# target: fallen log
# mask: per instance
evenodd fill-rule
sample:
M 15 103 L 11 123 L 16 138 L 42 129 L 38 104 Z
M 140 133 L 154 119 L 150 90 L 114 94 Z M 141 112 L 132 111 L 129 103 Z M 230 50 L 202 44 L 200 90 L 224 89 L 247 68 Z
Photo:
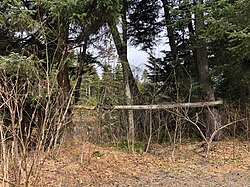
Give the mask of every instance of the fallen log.
M 176 108 L 196 108 L 201 107 L 214 106 L 223 104 L 223 101 L 213 101 L 209 102 L 203 102 L 185 103 L 176 103 L 152 105 L 125 105 L 109 106 L 111 107 L 105 106 L 106 107 L 98 106 L 93 106 L 75 105 L 74 108 L 76 109 L 91 110 L 100 109 L 104 108 L 104 110 L 160 110 Z

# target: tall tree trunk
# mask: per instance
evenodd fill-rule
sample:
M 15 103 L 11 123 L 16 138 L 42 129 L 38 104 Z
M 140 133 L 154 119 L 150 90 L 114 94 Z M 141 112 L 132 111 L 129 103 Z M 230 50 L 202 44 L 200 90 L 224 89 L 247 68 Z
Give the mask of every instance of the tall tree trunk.
M 169 6 L 168 0 L 161 0 L 163 5 L 165 21 L 166 21 L 167 29 L 167 35 L 169 39 L 169 45 L 171 50 L 171 54 L 173 59 L 173 64 L 175 67 L 179 66 L 178 52 L 175 40 L 176 41 L 174 33 L 174 29 L 172 25 L 172 23 Z
M 55 51 L 55 58 L 57 65 L 58 70 L 57 77 L 58 84 L 59 88 L 59 104 L 61 108 L 61 114 L 62 118 L 60 130 L 62 132 L 64 140 L 66 140 L 70 138 L 72 133 L 71 112 L 70 108 L 67 108 L 70 101 L 70 96 L 71 88 L 69 74 L 69 68 L 66 59 L 68 55 L 68 37 L 69 25 L 67 21 L 63 21 L 63 18 L 57 27 L 58 34 L 57 37 L 57 45 Z M 58 137 L 59 133 L 58 131 L 57 134 L 57 138 L 61 139 L 62 136 Z
M 247 108 L 247 104 L 248 94 L 249 92 L 248 85 L 242 81 L 241 80 L 239 87 L 240 85 L 239 92 L 240 97 L 239 99 L 240 113 L 241 111 L 242 118 L 246 118 Z M 241 74 L 241 75 L 245 76 L 246 74 L 249 70 L 249 65 L 247 64 L 250 64 L 250 60 L 244 59 L 243 60 L 241 63 L 241 65 L 239 69 Z
M 116 47 L 119 58 L 122 66 L 124 79 L 127 77 L 127 79 L 131 93 L 133 98 L 134 104 L 141 104 L 143 103 L 143 99 L 141 94 L 137 85 L 131 69 L 127 58 L 127 46 L 125 46 L 122 44 L 123 42 L 120 37 L 119 34 L 118 30 L 116 26 L 117 25 L 110 25 L 111 30 L 112 34 Z
M 174 73 L 175 84 L 176 94 L 176 102 L 180 102 L 180 86 L 179 81 L 180 83 L 180 77 L 181 77 L 183 73 L 181 70 L 178 54 L 176 39 L 173 26 L 171 25 L 173 25 L 170 13 L 169 4 L 168 0 L 161 0 L 163 5 L 165 21 L 166 21 L 167 33 L 168 38 L 169 40 L 169 44 L 171 51 L 171 55 L 173 59 Z
M 125 90 L 126 104 L 129 105 L 133 105 L 134 101 L 139 100 L 136 98 L 139 91 L 139 90 L 136 84 L 130 67 L 128 62 L 127 55 L 127 39 L 124 41 L 126 33 L 125 34 L 126 30 L 124 24 L 123 27 L 123 39 L 121 39 L 117 28 L 115 24 L 110 24 L 110 27 L 117 51 L 122 67 L 123 71 L 124 85 Z M 128 110 L 128 114 L 127 118 L 128 124 L 128 143 L 130 151 L 134 151 L 135 128 L 133 110 Z
M 139 93 L 139 90 L 136 84 L 130 67 L 127 58 L 127 45 L 124 40 L 123 42 L 121 39 L 117 28 L 113 23 L 110 27 L 112 34 L 116 47 L 119 58 L 122 65 L 124 82 L 124 83 L 126 102 L 127 105 L 133 105 L 134 101 L 140 101 L 137 97 L 137 93 Z M 134 119 L 133 110 L 128 110 L 128 130 L 128 142 L 129 148 L 133 153 L 134 149 L 135 130 Z
M 58 63 L 58 72 L 57 76 L 58 84 L 60 88 L 61 100 L 61 105 L 67 105 L 67 103 L 69 98 L 70 88 L 71 90 L 70 83 L 69 74 L 68 63 L 65 61 L 67 57 L 68 53 L 67 49 L 68 35 L 68 29 L 69 27 L 67 23 L 65 25 L 61 26 L 59 26 L 58 33 L 56 55 L 56 59 Z
M 197 66 L 199 75 L 200 83 L 202 90 L 202 97 L 203 101 L 207 102 L 208 101 L 213 101 L 215 100 L 214 91 L 212 87 L 210 74 L 209 73 L 209 64 L 207 52 L 207 47 L 206 42 L 204 39 L 200 38 L 201 31 L 205 28 L 204 19 L 204 13 L 202 12 L 198 12 L 195 16 L 195 25 L 196 29 L 195 34 L 194 53 Z M 205 110 L 206 124 L 207 122 L 206 132 L 207 138 L 210 138 L 213 132 L 219 128 L 221 127 L 221 117 L 218 110 L 214 107 L 209 108 Z M 219 131 L 214 138 L 214 140 L 221 140 L 222 136 L 222 131 Z M 203 1 L 204 0 L 199 0 L 202 5 Z
M 135 80 L 128 61 L 127 54 L 127 22 L 126 18 L 127 6 L 127 1 L 123 0 L 122 24 L 122 37 L 121 37 L 119 32 L 115 23 L 110 22 L 109 25 L 111 32 L 117 51 L 122 67 L 123 70 L 124 84 L 126 100 L 126 104 L 129 105 L 137 104 L 141 104 L 143 103 L 143 99 Z M 128 122 L 129 124 L 128 139 L 132 145 L 132 152 L 133 150 L 133 145 L 135 133 L 134 114 L 132 110 L 128 110 Z M 141 118 L 145 118 L 141 112 L 140 114 L 136 114 L 136 118 L 138 137 L 142 137 L 141 132 L 143 132 L 143 119 Z
M 128 83 L 133 99 L 133 103 L 136 104 L 141 104 L 143 103 L 143 99 L 141 94 L 137 85 L 131 69 L 128 61 L 127 54 L 127 29 L 126 22 L 127 21 L 123 20 L 123 37 L 121 40 L 120 34 L 118 30 L 116 25 L 113 23 L 109 23 L 109 25 L 112 35 L 116 48 L 120 61 L 122 66 L 124 79 L 127 79 Z M 126 85 L 125 82 L 124 85 Z

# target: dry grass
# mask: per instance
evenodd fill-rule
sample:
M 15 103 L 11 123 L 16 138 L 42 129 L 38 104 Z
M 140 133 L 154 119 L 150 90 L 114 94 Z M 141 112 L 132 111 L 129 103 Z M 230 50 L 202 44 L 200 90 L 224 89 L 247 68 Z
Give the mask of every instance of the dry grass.
M 176 158 L 175 162 L 171 162 L 171 147 L 158 146 L 154 153 L 140 154 L 131 154 L 112 148 L 96 146 L 95 144 L 74 141 L 69 144 L 60 146 L 57 151 L 57 154 L 53 156 L 44 154 L 45 160 L 41 159 L 40 165 L 42 168 L 40 171 L 39 178 L 31 178 L 31 186 L 123 186 L 216 186 L 250 186 L 250 160 L 249 143 L 236 140 L 231 141 L 216 142 L 213 148 L 209 159 L 204 158 L 204 153 L 202 143 L 188 143 L 183 145 L 179 145 L 176 150 Z

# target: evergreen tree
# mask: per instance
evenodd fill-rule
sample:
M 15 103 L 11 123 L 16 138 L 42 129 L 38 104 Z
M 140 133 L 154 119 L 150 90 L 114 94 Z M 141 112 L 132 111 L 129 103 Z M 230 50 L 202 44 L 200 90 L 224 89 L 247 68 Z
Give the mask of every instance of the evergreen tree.
M 83 80 L 81 83 L 80 91 L 81 95 L 81 96 L 79 99 L 80 103 L 84 104 L 85 105 L 97 105 L 99 102 L 100 93 L 101 81 L 98 74 L 96 69 L 93 67 L 92 66 L 91 71 L 86 72 L 83 76 Z
M 249 81 L 249 48 L 250 50 L 249 41 L 249 27 L 250 22 L 249 21 L 250 15 L 248 10 L 250 5 L 249 1 L 240 0 L 242 1 L 221 1 L 211 2 L 207 4 L 211 11 L 207 16 L 207 28 L 204 32 L 204 37 L 207 37 L 210 41 L 210 59 L 213 64 L 214 73 L 214 81 L 216 85 L 216 89 L 218 96 L 228 101 L 237 105 L 240 104 L 242 110 L 244 111 L 249 101 L 248 95 L 249 91 L 248 83 Z

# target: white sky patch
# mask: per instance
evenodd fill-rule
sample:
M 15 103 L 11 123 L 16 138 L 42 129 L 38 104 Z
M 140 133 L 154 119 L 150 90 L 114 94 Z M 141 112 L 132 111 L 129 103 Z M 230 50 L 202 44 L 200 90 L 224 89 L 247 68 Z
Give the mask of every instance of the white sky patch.
M 148 59 L 148 54 L 146 52 L 139 50 L 139 49 L 132 46 L 129 46 L 128 49 L 128 60 L 131 66 L 135 66 L 142 69 L 145 69 L 145 65 Z

